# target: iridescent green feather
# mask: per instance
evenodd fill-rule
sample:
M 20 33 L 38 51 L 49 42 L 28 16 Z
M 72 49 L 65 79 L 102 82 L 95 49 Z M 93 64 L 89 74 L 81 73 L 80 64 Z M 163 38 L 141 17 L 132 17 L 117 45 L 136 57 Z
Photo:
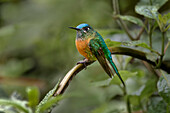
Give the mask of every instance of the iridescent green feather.
M 112 60 L 111 52 L 110 51 L 106 45 L 103 39 L 100 34 L 96 32 L 96 34 L 94 38 L 90 40 L 89 44 L 90 48 L 90 49 L 92 52 L 96 57 L 103 68 L 110 77 L 114 75 L 113 74 L 107 62 L 108 61 L 114 70 L 115 72 L 116 73 L 123 84 L 125 86 L 124 82 L 121 77 L 116 66 Z

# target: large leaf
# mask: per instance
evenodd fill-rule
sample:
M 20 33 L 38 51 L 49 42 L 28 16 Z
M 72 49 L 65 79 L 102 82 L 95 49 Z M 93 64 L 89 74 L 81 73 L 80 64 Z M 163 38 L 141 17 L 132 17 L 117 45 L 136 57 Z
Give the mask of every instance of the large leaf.
M 165 4 L 168 0 L 140 0 L 140 3 L 139 1 L 137 5 L 149 5 L 156 6 L 158 9 Z
M 167 111 L 167 106 L 164 100 L 160 97 L 152 97 L 149 102 L 148 107 L 148 113 L 170 113 L 168 112 Z
M 148 80 L 147 83 L 144 84 L 141 88 L 142 88 L 140 96 L 142 98 L 146 98 L 151 96 L 156 90 L 156 80 L 152 79 L 153 80 Z
M 132 16 L 128 16 L 124 15 L 124 16 L 121 15 L 117 16 L 123 20 L 125 20 L 133 23 L 143 27 L 144 25 L 142 21 L 142 20 L 139 19 L 139 18 Z
M 158 10 L 156 6 L 148 6 L 144 5 L 146 6 L 137 6 L 135 7 L 135 11 L 139 14 L 144 16 L 150 18 L 154 19 L 155 16 L 153 15 L 157 15 L 157 12 Z
M 157 85 L 159 94 L 161 95 L 165 102 L 167 102 L 170 106 L 170 75 L 165 75 L 164 77 L 162 76 L 160 77 L 158 82 Z
M 164 5 L 168 0 L 140 0 L 140 2 L 136 5 L 135 10 L 137 13 L 142 15 L 146 17 L 154 19 L 155 16 L 153 15 L 157 15 L 157 11 L 161 8 L 160 7 Z

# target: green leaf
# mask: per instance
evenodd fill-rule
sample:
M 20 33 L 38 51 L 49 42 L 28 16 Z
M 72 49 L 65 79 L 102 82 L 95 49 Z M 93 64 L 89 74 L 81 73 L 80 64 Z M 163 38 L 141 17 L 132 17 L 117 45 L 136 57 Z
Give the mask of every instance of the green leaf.
M 156 90 L 156 79 L 153 79 L 153 77 L 150 81 L 150 78 L 147 82 L 147 83 L 144 84 L 144 87 L 142 91 L 140 96 L 142 97 L 140 98 L 147 98 L 151 96 Z
M 121 44 L 125 46 L 138 46 L 138 47 L 141 47 L 150 50 L 150 51 L 154 52 L 154 53 L 148 53 L 148 57 L 150 57 L 152 55 L 154 56 L 154 58 L 157 58 L 159 54 L 159 53 L 151 48 L 146 43 L 139 40 L 139 41 L 130 41 L 130 42 L 124 42 Z M 155 59 L 151 59 L 153 61 L 153 60 L 155 61 Z M 156 54 L 155 53 L 156 53 Z
M 154 79 L 150 80 L 150 78 L 146 83 L 142 85 L 139 89 L 131 94 L 130 95 L 130 101 L 131 101 L 133 105 L 137 105 L 141 102 L 139 101 L 142 101 L 142 99 L 148 99 L 156 90 L 156 80 Z
M 157 15 L 157 11 L 169 0 L 140 0 L 140 2 L 136 5 L 135 10 L 137 13 L 142 15 L 146 17 L 154 19 L 154 16 Z
M 146 57 L 149 61 L 150 60 L 154 62 L 158 59 L 158 55 L 155 53 L 146 53 Z
M 64 98 L 63 96 L 59 95 L 58 94 L 55 98 L 53 95 L 58 88 L 58 87 L 60 83 L 60 79 L 59 81 L 53 89 L 49 91 L 43 99 L 36 108 L 36 113 L 41 113 L 51 109 L 56 106 L 57 102 Z
M 37 112 L 36 110 L 36 113 L 40 113 L 50 110 L 56 106 L 58 101 L 59 101 L 64 98 L 63 96 L 59 95 L 56 97 L 52 97 L 48 99 L 45 103 L 41 104 L 41 106 L 38 110 Z
M 157 82 L 158 91 L 160 95 L 160 97 L 161 95 L 165 102 L 167 102 L 170 106 L 170 75 L 165 75 L 164 77 L 162 76 L 160 77 L 158 83 Z
M 139 19 L 139 18 L 131 16 L 127 16 L 125 15 L 123 16 L 119 15 L 118 17 L 122 19 L 123 20 L 125 20 L 131 22 L 140 26 L 144 27 L 144 25 L 142 21 L 142 20 Z
M 120 42 L 112 41 L 109 39 L 105 39 L 105 42 L 108 47 L 117 47 L 122 45 L 122 43 Z
M 120 70 L 119 72 L 123 80 L 125 81 L 129 78 L 133 76 L 136 76 L 137 74 L 137 72 L 132 72 L 125 70 Z M 120 85 L 121 83 L 120 79 L 119 78 L 115 73 L 114 76 L 110 83 L 111 84 L 115 84 Z
M 165 110 L 167 109 L 167 105 L 166 104 L 161 97 L 152 97 L 149 102 L 148 107 L 148 111 L 146 112 L 151 113 L 169 113 Z
M 154 19 L 155 16 L 153 15 L 157 15 L 157 12 L 158 10 L 156 6 L 144 6 L 146 5 L 142 6 L 138 6 L 138 4 L 135 8 L 135 11 L 139 14 L 149 18 Z
M 145 48 L 151 50 L 151 49 L 145 42 L 139 41 L 132 41 L 128 42 L 123 42 L 122 45 L 127 46 L 137 46 Z
M 170 27 L 170 13 L 166 14 L 162 16 L 161 14 L 158 14 L 158 17 L 155 17 L 156 20 L 158 24 L 160 29 L 162 32 L 166 32 Z
M 156 91 L 156 80 L 152 79 L 153 80 L 148 80 L 147 83 L 146 83 L 139 88 L 140 89 L 130 95 L 140 96 L 142 98 L 151 96 L 154 91 Z
M 37 87 L 27 87 L 26 91 L 28 96 L 28 102 L 29 106 L 33 107 L 34 108 L 37 104 L 38 106 L 40 93 Z
M 16 95 L 12 95 L 11 98 L 12 99 L 0 99 L 0 106 L 2 106 L 2 107 L 5 111 L 9 111 L 11 108 L 15 110 L 13 111 L 18 111 L 20 113 L 32 113 L 32 111 L 30 107 L 28 107 L 28 102 L 24 100 L 21 100 L 16 97 Z
M 156 6 L 158 9 L 162 7 L 160 6 L 162 6 L 169 0 L 140 0 L 140 3 L 139 1 L 137 5 L 147 5 Z

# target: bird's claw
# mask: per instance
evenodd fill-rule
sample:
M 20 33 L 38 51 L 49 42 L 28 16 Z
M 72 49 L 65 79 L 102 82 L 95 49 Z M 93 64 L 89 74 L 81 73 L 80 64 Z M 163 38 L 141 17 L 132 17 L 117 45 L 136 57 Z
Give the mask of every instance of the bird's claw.
M 86 66 L 87 61 L 83 61 L 85 60 L 77 62 L 77 66 L 78 64 L 82 64 L 86 67 L 84 68 L 87 69 L 87 64 Z
M 82 64 L 86 67 L 84 68 L 87 69 L 87 63 L 90 62 L 88 59 L 85 58 L 81 61 L 77 62 L 77 64 Z

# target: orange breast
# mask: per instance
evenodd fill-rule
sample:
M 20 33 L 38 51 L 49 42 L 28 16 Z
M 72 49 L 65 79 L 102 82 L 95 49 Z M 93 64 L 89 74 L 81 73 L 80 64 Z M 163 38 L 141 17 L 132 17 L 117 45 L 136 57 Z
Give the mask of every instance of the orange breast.
M 82 55 L 86 58 L 90 60 L 91 55 L 92 56 L 89 48 L 88 45 L 89 40 L 83 40 L 80 39 L 76 40 L 76 45 L 77 49 L 81 55 Z

